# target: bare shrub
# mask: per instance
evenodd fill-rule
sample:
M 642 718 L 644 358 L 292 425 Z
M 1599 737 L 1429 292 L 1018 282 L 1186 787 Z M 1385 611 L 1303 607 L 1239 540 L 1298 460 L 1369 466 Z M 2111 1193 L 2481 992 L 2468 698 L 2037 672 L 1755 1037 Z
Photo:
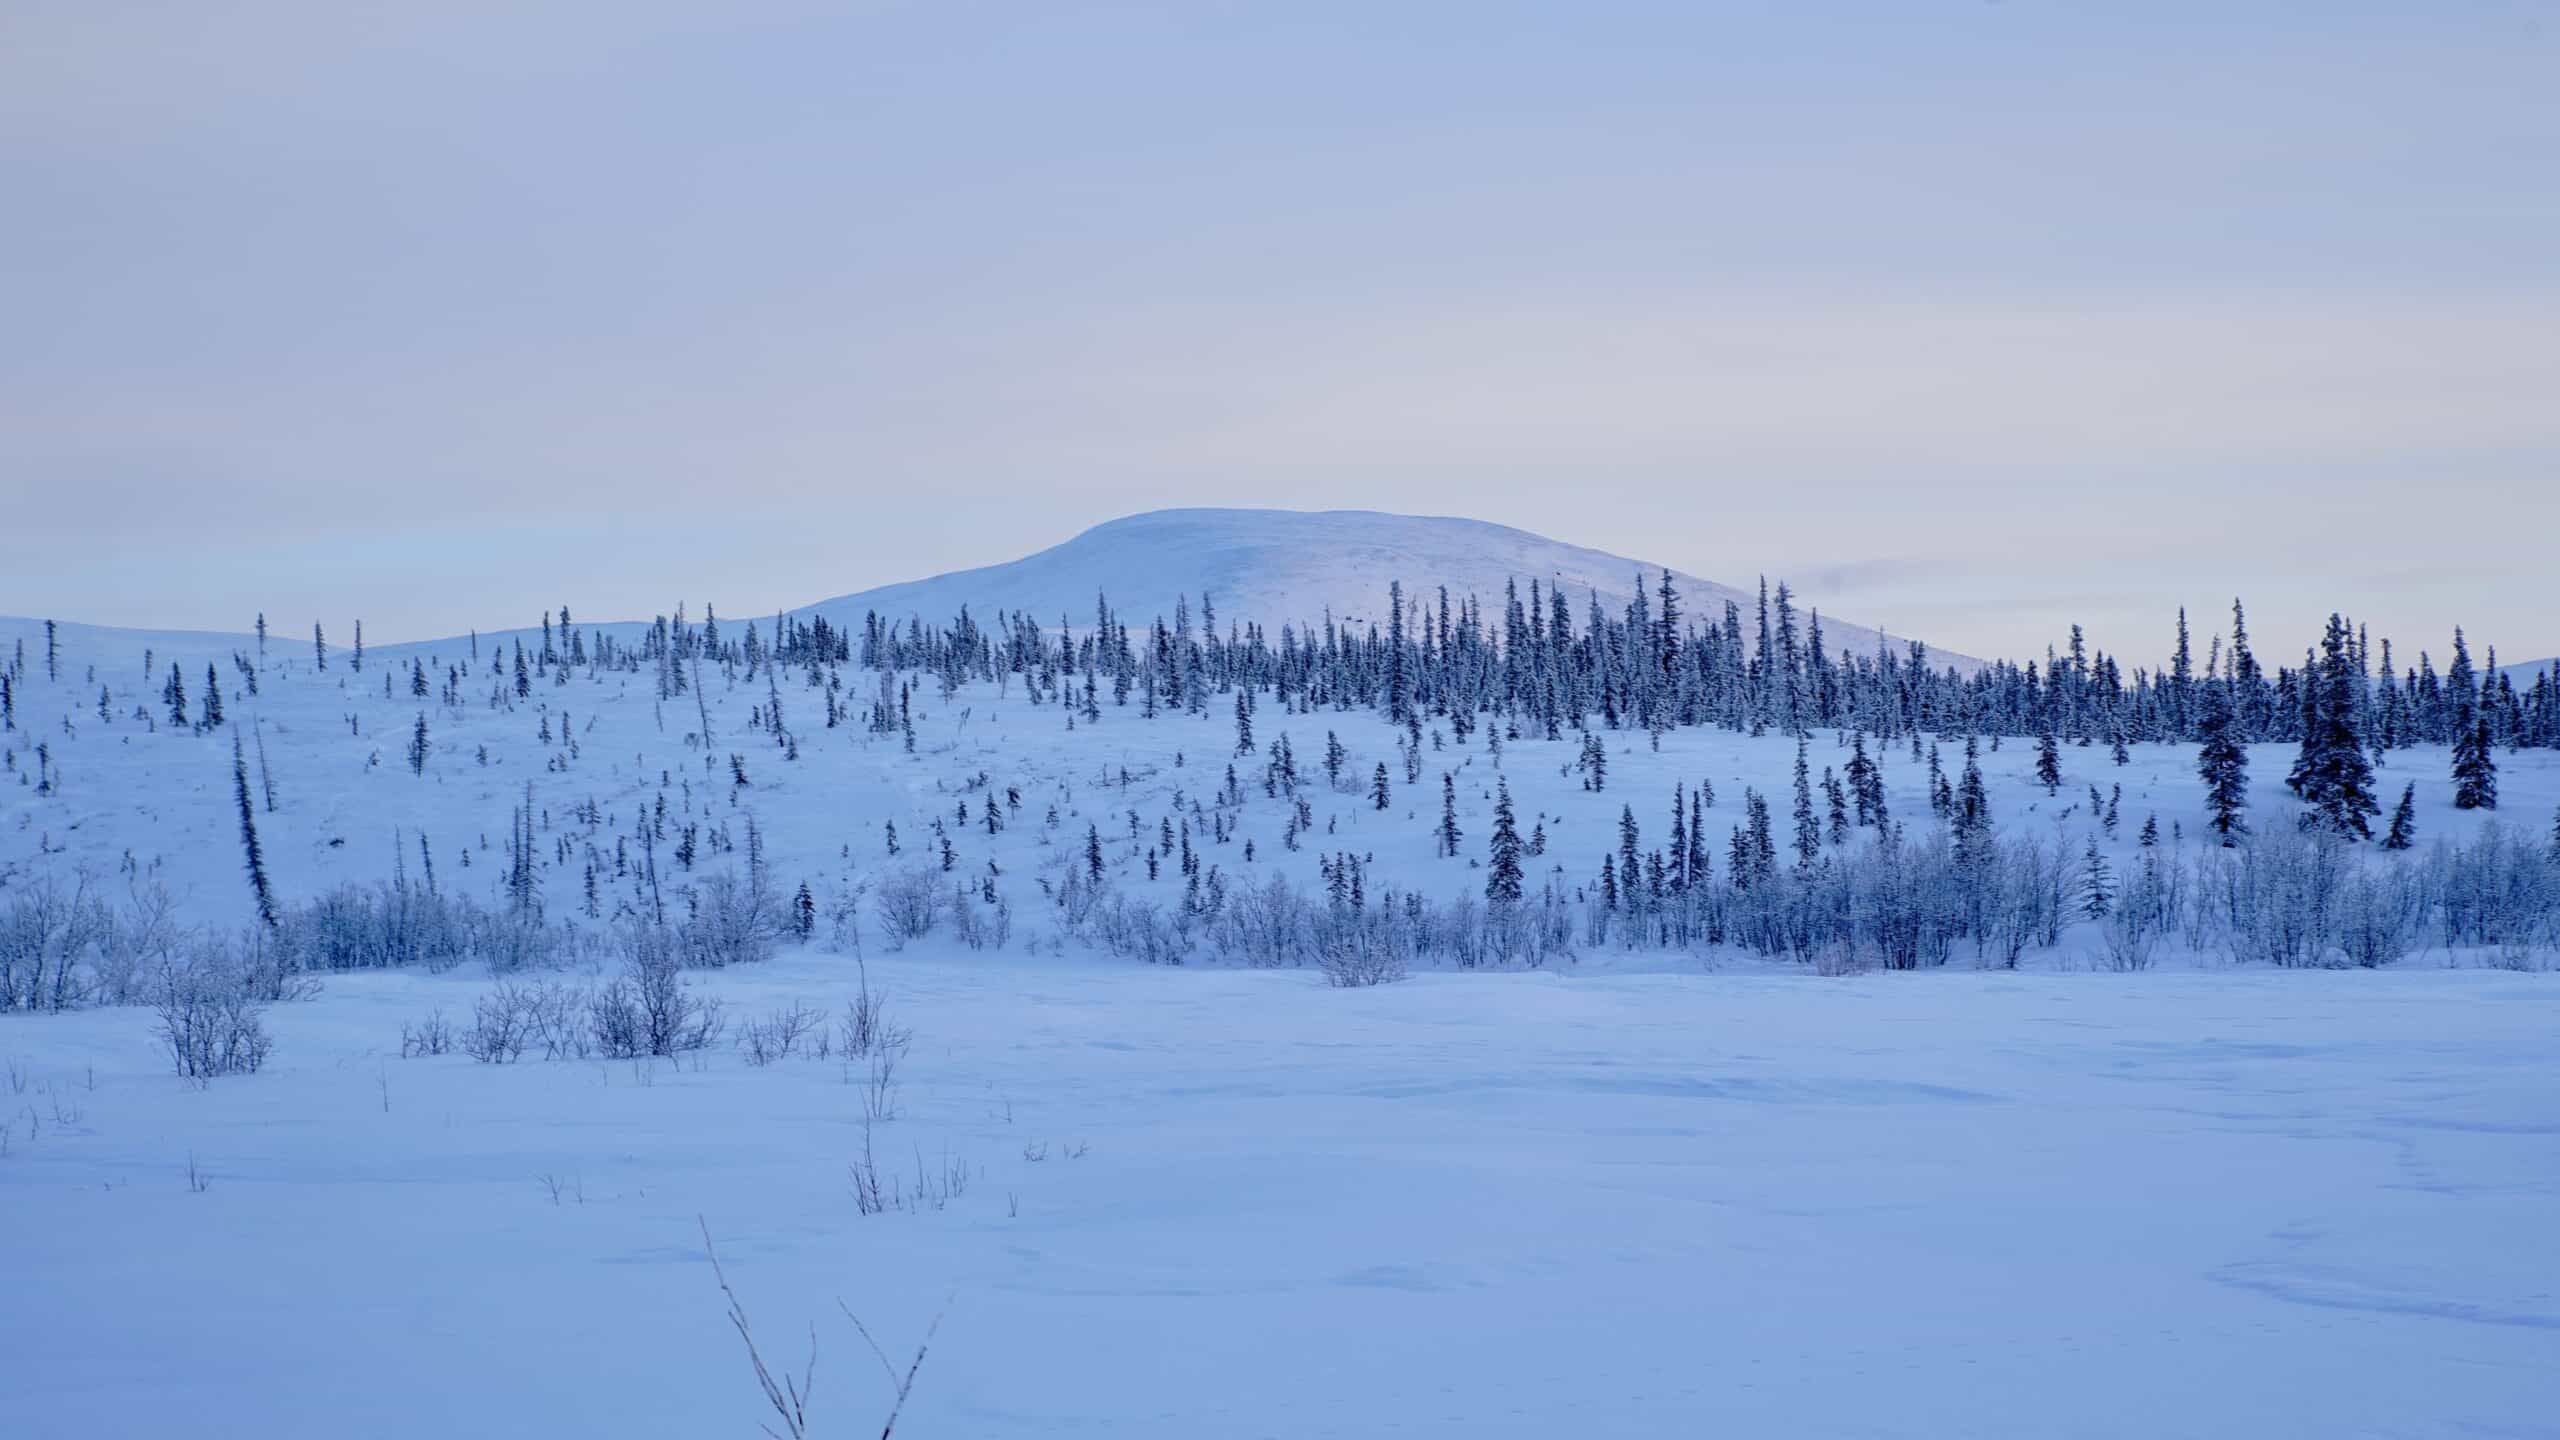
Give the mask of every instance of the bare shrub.
M 865 1122 L 894 1120 L 898 1107 L 899 1088 L 896 1076 L 902 1053 L 900 1046 L 878 1045 L 870 1052 L 861 1084 L 861 1099 Z
M 944 898 L 937 872 L 927 867 L 915 867 L 892 875 L 881 882 L 873 898 L 874 914 L 894 949 L 931 932 Z
M 910 1032 L 889 1020 L 887 1010 L 887 992 L 873 989 L 868 983 L 867 968 L 858 962 L 858 987 L 838 1021 L 837 1045 L 848 1058 L 866 1058 L 881 1049 L 904 1051 L 912 1038 Z
M 445 1055 L 455 1046 L 454 1028 L 440 1008 L 418 1023 L 403 1025 L 400 1054 L 403 1059 Z
M 517 985 L 502 983 L 475 1001 L 472 1019 L 461 1038 L 461 1049 L 474 1060 L 496 1064 L 513 1063 L 533 1042 L 527 993 Z
M 824 1017 L 818 1010 L 795 1003 L 748 1021 L 742 1028 L 739 1047 L 750 1065 L 761 1067 L 789 1057 L 797 1051 L 806 1052 L 815 1037 L 821 1036 Z
M 762 1428 L 782 1440 L 805 1440 L 809 1432 L 808 1405 L 813 1388 L 817 1351 L 816 1331 L 811 1328 L 809 1356 L 798 1378 L 785 1372 L 777 1377 L 762 1356 L 743 1305 L 721 1267 L 706 1222 L 697 1217 L 720 1290 L 728 1302 L 728 1318 L 746 1347 L 761 1396 L 780 1428 L 770 1424 Z M 880 1362 L 892 1388 L 892 1401 L 879 1436 L 881 1440 L 891 1439 L 943 1316 L 937 1312 L 903 1375 L 856 1316 L 839 1300 L 839 1309 Z
M 1012 927 L 1011 903 L 999 895 L 992 903 L 972 899 L 965 887 L 955 886 L 948 903 L 948 913 L 952 919 L 955 935 L 972 950 L 1003 949 L 1010 939 Z
M 1318 965 L 1328 984 L 1336 988 L 1365 988 L 1401 980 L 1408 974 L 1402 950 L 1360 930 L 1347 930 L 1336 935 L 1319 953 Z
M 695 889 L 693 910 L 680 932 L 687 964 L 712 969 L 771 958 L 782 931 L 782 905 L 763 880 L 760 862 L 748 878 L 725 870 L 706 876 Z
M 67 889 L 50 873 L 39 874 L 33 883 L 15 893 L 0 914 L 0 1010 L 69 1010 L 89 1001 L 96 949 L 113 931 L 113 916 L 108 906 L 90 894 L 90 877 L 83 871 Z
M 716 1042 L 724 1027 L 719 1001 L 695 995 L 683 978 L 676 939 L 661 927 L 634 924 L 621 932 L 625 955 L 625 973 L 612 979 L 586 999 L 588 1027 L 596 1053 L 611 1059 L 670 1056 L 704 1049 Z
M 156 1005 L 157 1033 L 170 1051 L 178 1075 L 193 1080 L 256 1072 L 272 1052 L 272 1043 L 262 1025 L 264 1007 L 236 975 L 175 966 L 164 974 Z

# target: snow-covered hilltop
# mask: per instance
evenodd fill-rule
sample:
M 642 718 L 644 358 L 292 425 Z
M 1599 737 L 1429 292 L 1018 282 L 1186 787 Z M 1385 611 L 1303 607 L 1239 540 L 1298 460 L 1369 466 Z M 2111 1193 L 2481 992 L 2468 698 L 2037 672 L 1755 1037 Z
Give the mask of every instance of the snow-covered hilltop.
M 1328 613 L 1338 622 L 1383 624 L 1391 584 L 1401 581 L 1410 600 L 1437 606 L 1437 588 L 1446 586 L 1453 606 L 1472 596 L 1498 617 L 1508 585 L 1560 586 L 1578 621 L 1595 595 L 1612 615 L 1623 609 L 1639 583 L 1652 587 L 1665 565 L 1573 545 L 1479 520 L 1353 511 L 1197 508 L 1149 511 L 1100 524 L 1059 545 L 1015 561 L 869 589 L 806 608 L 856 630 L 868 611 L 898 623 L 914 616 L 929 625 L 949 620 L 964 603 L 984 619 L 997 610 L 1022 611 L 1051 626 L 1063 617 L 1079 630 L 1093 621 L 1098 593 L 1132 623 L 1171 615 L 1185 596 L 1196 614 L 1205 595 L 1221 619 L 1256 620 L 1275 633 L 1282 624 L 1319 625 Z M 1757 594 L 1671 568 L 1692 617 L 1708 617 L 1729 600 L 1751 614 Z M 1873 655 L 1879 632 L 1822 614 L 1828 649 Z M 1975 661 L 1932 649 L 1932 662 L 1970 670 Z M 1889 634 L 1885 640 L 1900 654 L 1908 638 Z M 1819 597 L 1799 597 L 1798 608 L 1819 608 Z

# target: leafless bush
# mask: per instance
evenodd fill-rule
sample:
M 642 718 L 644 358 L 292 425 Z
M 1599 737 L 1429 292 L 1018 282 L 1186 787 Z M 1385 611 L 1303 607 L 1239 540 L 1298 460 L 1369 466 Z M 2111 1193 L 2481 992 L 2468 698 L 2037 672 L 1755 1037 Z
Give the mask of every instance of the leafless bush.
M 453 1026 L 439 1008 L 417 1024 L 403 1024 L 400 1054 L 403 1059 L 445 1055 L 453 1048 L 455 1041 Z
M 896 1075 L 902 1052 L 900 1046 L 876 1045 L 869 1055 L 861 1084 L 861 1098 L 865 1122 L 893 1120 L 897 1112 L 899 1091 Z
M 272 1043 L 262 1025 L 263 1007 L 235 977 L 188 968 L 174 968 L 165 972 L 156 1004 L 157 1032 L 170 1051 L 178 1075 L 201 1082 L 219 1076 L 254 1073 L 272 1052 Z
M 859 958 L 863 952 L 860 919 L 863 903 L 869 891 L 869 880 L 850 880 L 830 893 L 823 911 L 826 929 L 823 947 L 832 953 L 850 953 Z
M 858 962 L 858 987 L 838 1022 L 837 1033 L 838 1046 L 848 1058 L 866 1058 L 881 1049 L 903 1051 L 912 1039 L 910 1031 L 889 1021 L 887 1014 L 887 992 L 874 989 L 868 985 L 867 968 Z
M 0 909 L 0 1010 L 69 1010 L 87 1002 L 93 982 L 95 954 L 101 942 L 114 933 L 111 909 L 90 893 L 90 877 L 83 871 L 67 889 L 51 873 L 42 873 Z
M 1401 949 L 1361 930 L 1347 930 L 1337 935 L 1319 952 L 1318 965 L 1328 984 L 1336 988 L 1365 988 L 1405 979 L 1408 970 Z
M 896 873 L 881 882 L 873 900 L 875 915 L 894 949 L 930 933 L 942 904 L 942 892 L 937 872 L 927 867 L 917 867 Z
M 472 1020 L 461 1036 L 461 1049 L 474 1060 L 495 1064 L 513 1063 L 533 1042 L 528 992 L 512 984 L 502 983 L 475 1001 Z
M 759 874 L 747 878 L 724 870 L 704 877 L 696 888 L 692 913 L 680 932 L 688 964 L 710 969 L 767 959 L 773 954 L 782 930 L 782 906 Z
M 728 1303 L 728 1318 L 746 1348 L 761 1395 L 779 1427 L 765 1425 L 765 1432 L 782 1440 L 805 1440 L 809 1433 L 808 1406 L 813 1386 L 817 1352 L 816 1331 L 811 1327 L 809 1356 L 799 1377 L 774 1373 L 762 1356 L 743 1305 L 721 1267 L 705 1221 L 700 1221 L 706 1249 L 720 1288 Z M 893 1440 L 894 1432 L 943 1316 L 937 1312 L 903 1375 L 894 1365 L 861 1322 L 839 1299 L 838 1307 L 882 1365 L 892 1388 L 892 1400 L 879 1440 Z
M 991 903 L 972 899 L 964 887 L 955 886 L 948 905 L 956 936 L 972 950 L 1003 949 L 1011 937 L 1012 919 L 1010 903 L 1000 896 Z
M 750 1065 L 761 1067 L 789 1057 L 796 1051 L 806 1051 L 814 1040 L 822 1035 L 823 1015 L 818 1010 L 795 1003 L 748 1021 L 741 1029 L 740 1050 Z
M 608 1058 L 666 1057 L 704 1049 L 716 1042 L 724 1027 L 719 1002 L 696 995 L 683 979 L 675 938 L 659 927 L 635 924 L 622 930 L 627 971 L 596 990 L 586 1001 L 588 1026 L 596 1052 Z
M 866 1118 L 863 1128 L 862 1150 L 848 1165 L 849 1178 L 859 1214 L 865 1217 L 885 1212 L 890 1207 L 891 1196 L 888 1187 L 895 1181 L 884 1181 L 874 1158 L 871 1120 Z

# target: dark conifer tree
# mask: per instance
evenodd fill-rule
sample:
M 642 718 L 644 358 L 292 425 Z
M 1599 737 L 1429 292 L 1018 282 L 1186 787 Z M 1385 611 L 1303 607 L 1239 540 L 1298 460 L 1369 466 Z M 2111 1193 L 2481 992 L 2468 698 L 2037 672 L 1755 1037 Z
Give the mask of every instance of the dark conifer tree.
M 277 928 L 278 922 L 273 897 L 263 863 L 263 856 L 254 821 L 254 809 L 250 795 L 243 753 L 235 731 L 234 758 L 235 795 L 247 872 L 260 922 L 270 930 Z
M 164 688 L 163 697 L 169 708 L 170 723 L 178 728 L 188 725 L 186 710 L 186 696 L 182 677 L 177 664 L 173 661 L 170 666 L 168 680 Z
M 1810 868 L 1821 849 L 1821 832 L 1813 802 L 1806 742 L 1800 735 L 1793 772 L 1794 800 L 1794 847 L 1799 868 Z
M 2490 724 L 2486 712 L 2475 715 L 2459 729 L 2452 753 L 2452 776 L 2456 785 L 2454 804 L 2460 809 L 2495 809 L 2497 801 L 2497 782 Z
M 208 662 L 205 687 L 200 713 L 203 726 L 209 730 L 219 727 L 224 721 L 218 673 L 213 664 Z
M 413 774 L 422 776 L 431 748 L 427 723 L 423 711 L 419 711 L 415 721 L 407 755 Z
M 2035 772 L 2037 780 L 2047 788 L 2049 797 L 2057 794 L 2061 778 L 2058 735 L 2049 719 L 2040 725 L 2037 740 L 2037 759 Z
M 2414 811 L 2414 782 L 2409 782 L 2393 811 L 2382 847 L 2393 851 L 2409 850 L 2414 842 L 2416 826 Z
M 1517 902 L 1522 894 L 1521 839 L 1516 828 L 1516 820 L 1506 781 L 1499 781 L 1491 836 L 1486 898 L 1497 905 Z
M 1383 812 L 1390 807 L 1390 792 L 1388 771 L 1383 762 L 1379 762 L 1375 768 L 1371 790 L 1371 799 L 1375 810 Z
M 1443 771 L 1443 814 L 1436 833 L 1440 854 L 1446 858 L 1455 858 L 1462 836 L 1455 813 L 1454 772 Z
M 2240 727 L 2227 685 L 2208 678 L 2199 693 L 2201 743 L 2197 764 L 2205 788 L 2211 826 L 2227 848 L 2250 832 L 2246 822 L 2248 754 L 2240 739 Z
M 2372 793 L 2373 775 L 2357 730 L 2358 680 L 2351 662 L 2346 628 L 2341 616 L 2331 614 L 2316 672 L 2302 679 L 2304 733 L 2297 761 L 2286 783 L 2312 807 L 2312 822 L 2335 834 L 2371 838 L 2371 819 L 2381 808 Z

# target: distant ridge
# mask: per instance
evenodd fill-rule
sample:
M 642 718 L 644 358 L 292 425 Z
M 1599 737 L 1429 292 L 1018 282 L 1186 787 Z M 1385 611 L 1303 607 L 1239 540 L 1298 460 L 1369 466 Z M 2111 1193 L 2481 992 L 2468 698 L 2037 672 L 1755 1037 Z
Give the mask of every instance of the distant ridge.
M 1177 601 L 1187 597 L 1196 621 L 1206 595 L 1224 631 L 1229 620 L 1255 620 L 1276 636 L 1280 625 L 1316 626 L 1327 616 L 1356 626 L 1384 622 L 1391 581 L 1436 608 L 1438 586 L 1447 586 L 1453 606 L 1471 593 L 1498 620 L 1507 582 L 1517 581 L 1525 605 L 1530 582 L 1561 586 L 1578 631 L 1594 594 L 1614 615 L 1627 604 L 1637 583 L 1651 590 L 1664 567 L 1483 521 L 1374 512 L 1198 508 L 1144 512 L 1096 525 L 1066 542 L 1018 560 L 860 591 L 804 607 L 837 623 L 858 625 L 867 611 L 897 621 L 945 622 L 964 604 L 983 617 L 999 609 L 1027 612 L 1044 626 L 1093 624 L 1097 595 L 1106 595 L 1125 624 L 1172 617 Z M 1726 600 L 1741 605 L 1748 625 L 1756 624 L 1757 593 L 1673 569 L 1687 619 L 1719 618 Z M 1873 654 L 1879 632 L 1823 613 L 1825 651 Z M 1930 662 L 1971 670 L 1978 660 L 1932 648 Z M 1799 615 L 1807 616 L 1820 597 L 1799 596 Z M 1900 654 L 1908 638 L 1889 633 L 1884 639 Z

